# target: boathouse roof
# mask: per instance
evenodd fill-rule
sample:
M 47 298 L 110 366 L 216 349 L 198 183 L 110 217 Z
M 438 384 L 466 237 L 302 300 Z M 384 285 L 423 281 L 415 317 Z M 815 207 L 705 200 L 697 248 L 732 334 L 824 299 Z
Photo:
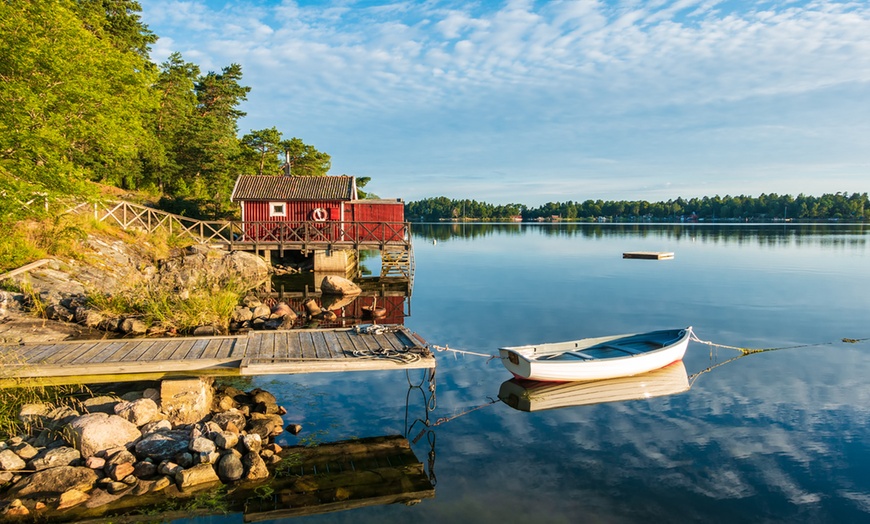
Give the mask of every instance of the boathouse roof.
M 355 200 L 357 196 L 355 177 L 351 176 L 279 176 L 257 175 L 243 175 L 238 177 L 233 190 L 231 200 L 236 201 L 267 200 L 280 200 L 284 201 L 303 200 Z

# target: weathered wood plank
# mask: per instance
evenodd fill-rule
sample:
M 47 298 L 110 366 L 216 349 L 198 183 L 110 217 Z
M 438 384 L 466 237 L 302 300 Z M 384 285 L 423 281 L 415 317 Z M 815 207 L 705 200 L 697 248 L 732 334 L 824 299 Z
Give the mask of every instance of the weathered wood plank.
M 99 341 L 87 348 L 82 348 L 82 351 L 75 355 L 69 353 L 63 352 L 63 354 L 57 354 L 58 358 L 56 359 L 46 359 L 45 363 L 54 363 L 67 362 L 76 364 L 90 361 L 90 359 L 100 351 L 105 343 L 104 341 Z
M 64 346 L 69 350 L 75 348 L 82 349 L 82 346 L 89 346 L 96 341 L 86 341 L 77 343 L 63 344 L 42 344 L 35 346 L 24 353 L 18 353 L 21 363 L 26 363 L 30 364 L 39 363 L 63 350 Z
M 123 350 L 125 346 L 130 344 L 130 341 L 122 340 L 117 340 L 109 343 L 96 355 L 91 360 L 92 363 L 101 363 L 106 361 L 117 352 Z M 137 340 L 136 342 L 132 342 L 132 344 L 137 344 L 142 343 Z
M 353 353 L 355 349 L 354 345 L 350 338 L 350 332 L 346 330 L 345 331 L 335 332 L 334 334 L 339 345 L 345 358 L 353 358 Z
M 306 359 L 313 359 L 317 358 L 316 352 L 311 335 L 310 333 L 304 332 L 298 335 L 300 345 L 301 349 L 302 357 Z
M 173 360 L 173 355 L 180 353 L 185 354 L 190 350 L 196 339 L 189 339 L 185 338 L 169 342 L 155 355 L 154 360 Z
M 323 336 L 322 332 L 311 333 L 312 340 L 315 348 L 315 351 L 319 358 L 335 358 L 335 356 L 327 344 Z
M 128 361 L 133 362 L 138 361 L 144 355 L 149 355 L 157 352 L 164 342 L 162 339 L 160 339 L 137 345 L 122 357 L 119 361 L 124 362 Z
M 194 343 L 189 352 L 181 358 L 187 360 L 195 360 L 199 359 L 209 346 L 213 344 L 216 346 L 220 346 L 220 340 L 209 338 L 205 338 Z
M 291 332 L 287 332 L 287 358 L 292 359 L 299 359 L 303 358 L 302 353 L 301 345 L 297 333 Z

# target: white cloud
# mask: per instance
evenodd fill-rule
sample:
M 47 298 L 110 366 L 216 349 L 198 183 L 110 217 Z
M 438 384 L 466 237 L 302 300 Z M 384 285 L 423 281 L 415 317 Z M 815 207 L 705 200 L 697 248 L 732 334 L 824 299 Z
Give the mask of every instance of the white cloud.
M 870 6 L 858 3 L 765 3 L 765 10 L 738 10 L 714 0 L 686 0 L 614 4 L 594 1 L 508 2 L 493 9 L 483 5 L 441 2 L 366 4 L 347 2 L 319 5 L 237 3 L 213 10 L 206 3 L 144 0 L 142 17 L 161 38 L 152 53 L 158 63 L 176 49 L 208 71 L 236 62 L 243 66 L 245 84 L 253 86 L 241 130 L 276 126 L 289 136 L 298 136 L 333 155 L 334 172 L 383 177 L 405 197 L 403 172 L 428 171 L 435 174 L 509 172 L 524 178 L 543 171 L 567 183 L 578 177 L 602 176 L 616 182 L 602 191 L 635 190 L 635 180 L 667 163 L 676 189 L 692 187 L 694 173 L 742 175 L 765 169 L 781 194 L 799 187 L 823 187 L 817 179 L 834 171 L 855 190 L 870 190 L 870 182 L 860 179 L 870 161 L 865 145 L 870 138 L 865 101 L 870 90 Z M 797 149 L 804 157 L 798 165 L 819 166 L 814 177 L 801 180 L 785 175 L 795 167 L 789 156 Z M 748 159 L 738 169 L 722 155 L 722 142 L 741 145 Z M 467 196 L 486 200 L 499 184 L 491 177 L 488 189 Z M 754 187 L 735 186 L 726 192 L 752 194 Z M 613 161 L 605 167 L 589 160 L 603 156 Z M 727 187 L 728 179 L 716 179 L 716 184 Z

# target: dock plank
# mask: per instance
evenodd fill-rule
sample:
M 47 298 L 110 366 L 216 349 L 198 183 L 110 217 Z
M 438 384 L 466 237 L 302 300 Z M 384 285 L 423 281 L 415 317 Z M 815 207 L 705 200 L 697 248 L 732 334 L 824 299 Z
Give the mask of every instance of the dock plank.
M 299 333 L 298 337 L 302 355 L 303 358 L 312 359 L 317 358 L 315 347 L 312 339 L 310 333 Z
M 99 342 L 94 342 L 91 346 L 86 349 L 82 348 L 82 351 L 75 355 L 64 352 L 62 356 L 58 354 L 59 358 L 55 360 L 46 359 L 45 363 L 59 363 L 64 362 L 73 364 L 77 364 L 90 361 L 93 357 L 101 351 L 103 345 Z
M 335 354 L 331 350 L 324 338 L 322 332 L 312 332 L 311 335 L 312 339 L 315 349 L 316 354 L 321 358 L 328 358 L 330 359 L 335 358 Z

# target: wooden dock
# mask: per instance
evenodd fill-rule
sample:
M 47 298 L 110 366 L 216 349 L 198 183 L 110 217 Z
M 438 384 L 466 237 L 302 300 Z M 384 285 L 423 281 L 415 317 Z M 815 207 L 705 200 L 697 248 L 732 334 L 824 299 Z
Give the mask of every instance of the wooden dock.
M 434 368 L 436 362 L 424 340 L 403 326 L 386 325 L 370 332 L 356 328 L 268 331 L 253 331 L 243 335 L 207 337 L 67 341 L 54 343 L 0 346 L 3 364 L 0 378 L 5 382 L 27 378 L 56 379 L 39 382 L 48 383 L 79 382 L 83 383 L 161 378 L 167 376 L 295 374 L 301 373 L 419 368 Z
M 636 251 L 634 252 L 623 252 L 623 259 L 635 259 L 658 260 L 669 260 L 674 258 L 674 252 L 656 252 Z

